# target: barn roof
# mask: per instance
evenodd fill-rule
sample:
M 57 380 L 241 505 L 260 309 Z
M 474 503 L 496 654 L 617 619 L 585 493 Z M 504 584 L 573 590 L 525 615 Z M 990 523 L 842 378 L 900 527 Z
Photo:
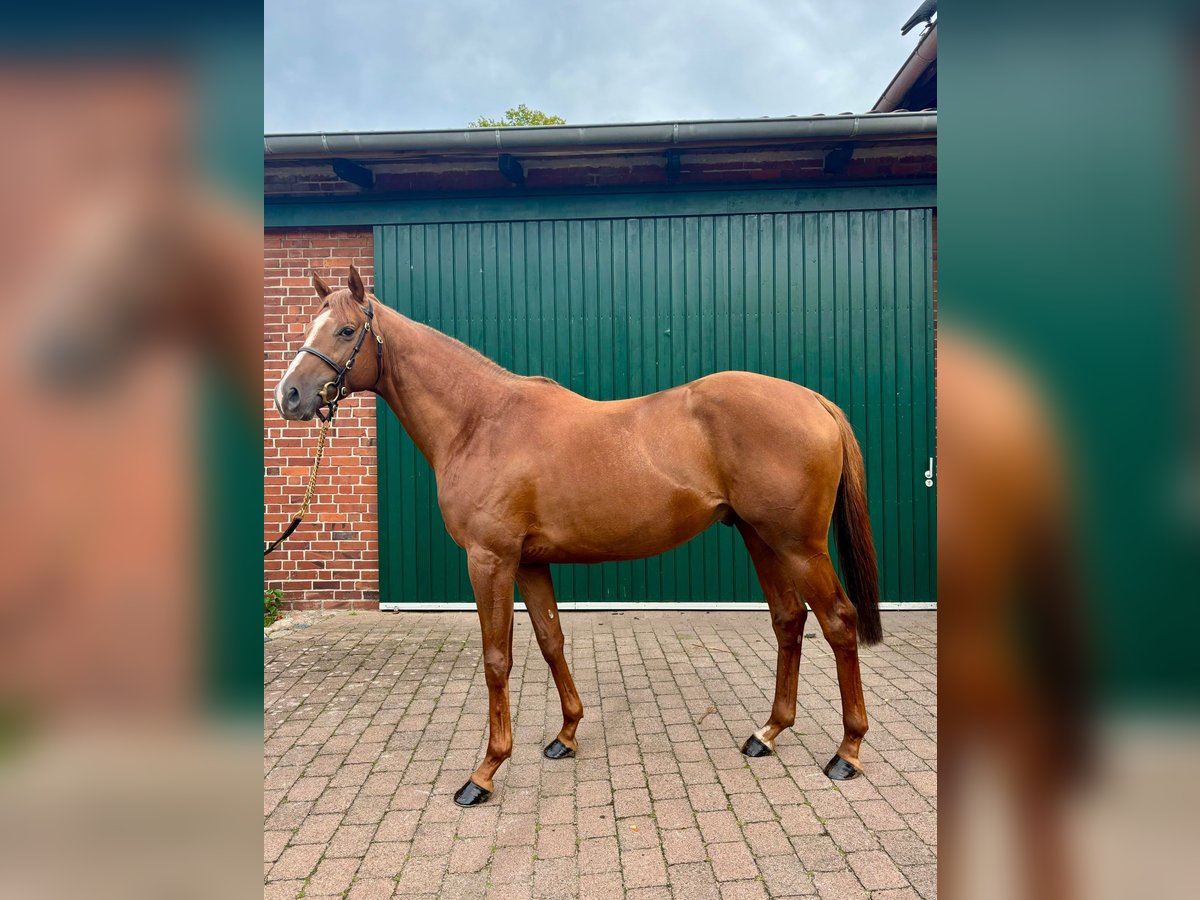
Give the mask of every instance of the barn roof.
M 908 109 L 937 109 L 937 64 L 938 28 L 936 20 L 922 32 L 916 47 L 892 79 L 872 108 L 872 113 L 882 113 Z

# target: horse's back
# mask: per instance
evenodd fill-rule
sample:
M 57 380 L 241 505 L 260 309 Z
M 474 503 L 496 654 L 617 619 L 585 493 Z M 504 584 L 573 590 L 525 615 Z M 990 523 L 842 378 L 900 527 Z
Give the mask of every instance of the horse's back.
M 748 455 L 752 457 L 779 456 L 793 461 L 799 455 L 834 455 L 841 464 L 841 433 L 823 398 L 810 389 L 790 381 L 746 371 L 722 371 L 659 392 L 625 400 L 593 401 L 548 380 L 530 384 L 531 410 L 530 425 L 550 443 L 582 446 L 611 453 L 621 448 L 652 456 L 670 470 L 673 460 L 689 467 Z
M 750 372 L 724 371 L 688 383 L 689 411 L 704 423 L 706 431 L 718 442 L 733 441 L 741 450 L 756 442 L 765 450 L 802 444 L 816 451 L 840 447 L 840 433 L 837 422 L 827 406 L 829 402 L 810 389 L 790 381 Z

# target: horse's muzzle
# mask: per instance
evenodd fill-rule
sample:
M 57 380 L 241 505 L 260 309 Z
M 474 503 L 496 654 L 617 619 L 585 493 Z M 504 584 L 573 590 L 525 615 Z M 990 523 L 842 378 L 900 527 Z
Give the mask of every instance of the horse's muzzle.
M 310 420 L 314 417 L 318 403 L 320 402 L 318 397 L 305 397 L 296 386 L 285 387 L 281 384 L 275 393 L 275 404 L 279 412 L 284 419 L 294 421 Z

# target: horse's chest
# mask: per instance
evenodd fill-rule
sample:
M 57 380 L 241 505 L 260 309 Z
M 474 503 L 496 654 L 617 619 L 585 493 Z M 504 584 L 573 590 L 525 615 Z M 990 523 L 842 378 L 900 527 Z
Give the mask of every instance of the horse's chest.
M 490 478 L 461 478 L 453 474 L 438 476 L 438 502 L 447 530 L 456 543 L 464 547 L 481 543 L 493 545 L 519 541 L 524 528 L 519 499 L 521 491 L 513 481 L 499 478 L 495 472 Z

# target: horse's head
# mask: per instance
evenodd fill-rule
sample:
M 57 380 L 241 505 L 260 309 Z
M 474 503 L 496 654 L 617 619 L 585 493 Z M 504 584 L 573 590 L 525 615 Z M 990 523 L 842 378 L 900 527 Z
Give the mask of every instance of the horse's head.
M 322 303 L 319 313 L 309 327 L 303 344 L 276 387 L 274 395 L 276 407 L 286 420 L 308 420 L 318 415 L 323 407 L 334 407 L 341 398 L 351 393 L 376 388 L 382 373 L 382 340 L 375 328 L 375 312 L 379 307 L 377 299 L 367 292 L 358 271 L 351 265 L 347 288 L 334 291 L 314 272 L 312 284 Z

